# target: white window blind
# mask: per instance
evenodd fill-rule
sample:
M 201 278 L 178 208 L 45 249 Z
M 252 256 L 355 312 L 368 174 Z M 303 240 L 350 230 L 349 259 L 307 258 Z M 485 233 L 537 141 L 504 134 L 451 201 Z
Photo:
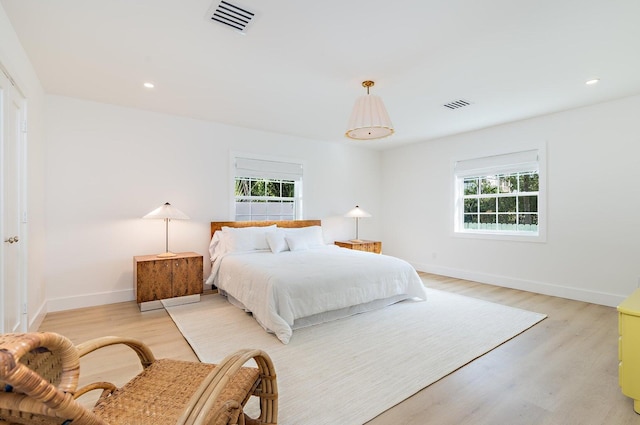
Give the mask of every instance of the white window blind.
M 299 163 L 239 157 L 235 157 L 235 176 L 249 178 L 261 178 L 281 180 L 298 181 L 302 180 L 303 172 L 303 165 Z
M 454 167 L 454 172 L 457 177 L 464 177 L 478 175 L 484 175 L 502 173 L 500 174 L 524 171 L 538 171 L 539 167 L 538 162 L 539 153 L 537 149 L 529 150 L 470 159 L 456 161 Z

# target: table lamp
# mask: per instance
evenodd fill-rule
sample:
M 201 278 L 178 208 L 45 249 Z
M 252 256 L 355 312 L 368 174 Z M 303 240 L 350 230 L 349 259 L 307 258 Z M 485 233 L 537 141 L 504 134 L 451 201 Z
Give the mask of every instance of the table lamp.
M 359 218 L 366 218 L 371 217 L 371 214 L 361 209 L 356 204 L 355 208 L 346 213 L 344 217 L 355 218 L 356 228 L 356 238 L 349 241 L 353 242 L 363 242 L 359 238 L 358 230 L 359 222 Z
M 165 252 L 156 256 L 159 257 L 173 257 L 177 255 L 169 251 L 168 246 L 168 233 L 169 221 L 172 219 L 179 219 L 186 220 L 190 219 L 186 214 L 174 207 L 168 202 L 142 217 L 145 219 L 163 219 L 165 222 Z

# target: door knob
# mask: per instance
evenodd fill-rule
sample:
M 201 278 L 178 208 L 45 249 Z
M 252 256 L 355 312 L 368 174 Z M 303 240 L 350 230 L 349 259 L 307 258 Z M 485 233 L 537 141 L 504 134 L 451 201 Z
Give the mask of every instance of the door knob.
M 14 236 L 4 240 L 10 244 L 17 243 L 19 239 L 18 236 Z

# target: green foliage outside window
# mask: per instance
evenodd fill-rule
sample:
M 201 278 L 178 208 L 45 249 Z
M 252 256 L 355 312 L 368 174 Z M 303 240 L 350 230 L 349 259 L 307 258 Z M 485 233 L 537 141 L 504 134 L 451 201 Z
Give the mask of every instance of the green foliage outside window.
M 515 173 L 468 177 L 463 179 L 463 223 L 465 229 L 525 232 L 537 232 L 538 220 L 538 208 L 539 174 L 535 171 L 528 171 Z
M 236 220 L 291 220 L 295 218 L 295 182 L 286 180 L 236 177 L 235 184 Z
M 235 197 L 242 197 L 250 196 L 255 197 L 275 197 L 294 198 L 295 188 L 295 182 L 291 181 L 281 180 L 257 179 L 245 178 L 236 178 L 235 183 Z

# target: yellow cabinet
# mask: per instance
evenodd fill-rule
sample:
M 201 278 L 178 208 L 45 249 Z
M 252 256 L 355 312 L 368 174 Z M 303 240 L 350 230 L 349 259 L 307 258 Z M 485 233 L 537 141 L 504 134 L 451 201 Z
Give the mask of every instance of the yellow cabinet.
M 634 399 L 634 411 L 640 414 L 640 289 L 638 289 L 618 306 L 619 318 L 619 345 L 618 349 L 619 359 L 619 384 L 624 395 Z

